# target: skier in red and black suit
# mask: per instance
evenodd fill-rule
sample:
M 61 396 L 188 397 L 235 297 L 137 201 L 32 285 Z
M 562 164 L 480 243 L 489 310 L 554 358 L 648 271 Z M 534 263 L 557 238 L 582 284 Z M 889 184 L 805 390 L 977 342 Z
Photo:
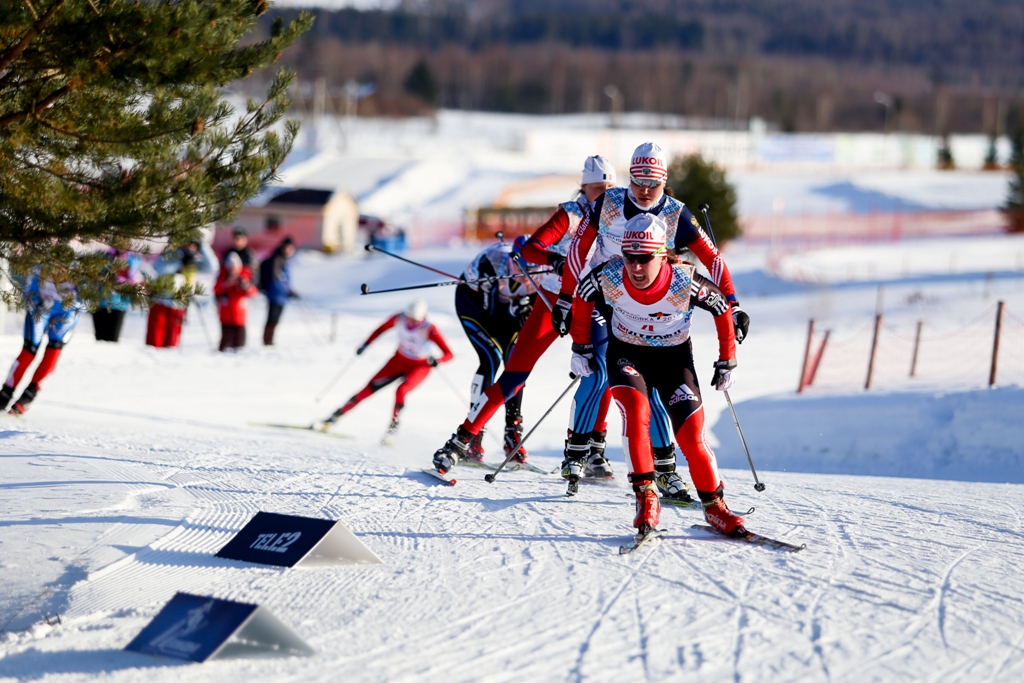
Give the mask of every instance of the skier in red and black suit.
M 576 233 L 568 250 L 567 262 L 558 298 L 552 315 L 554 328 L 563 335 L 569 332 L 571 304 L 577 282 L 588 266 L 594 267 L 621 253 L 622 235 L 626 222 L 636 216 L 649 214 L 660 217 L 666 227 L 669 247 L 677 254 L 689 248 L 709 271 L 715 284 L 730 303 L 737 341 L 743 341 L 749 326 L 749 317 L 739 306 L 729 271 L 721 254 L 693 215 L 683 203 L 664 194 L 667 177 L 667 162 L 665 153 L 657 144 L 646 142 L 637 147 L 631 158 L 629 187 L 625 188 L 611 188 L 596 200 L 591 214 Z M 658 476 L 656 482 L 663 495 L 682 501 L 690 501 L 686 485 L 676 472 L 676 456 L 662 396 L 654 395 L 652 406 L 655 416 L 651 422 Z M 568 450 L 562 475 L 571 480 L 575 476 Z M 594 341 L 599 351 L 602 344 Z
M 650 432 L 652 395 L 657 391 L 666 401 L 671 427 L 687 461 L 690 475 L 702 502 L 706 521 L 723 534 L 744 533 L 744 520 L 726 507 L 715 457 L 705 439 L 703 409 L 689 334 L 693 305 L 714 313 L 720 349 L 712 385 L 722 391 L 731 388 L 736 361 L 734 325 L 726 295 L 712 282 L 695 273 L 695 266 L 667 256 L 665 223 L 659 217 L 645 212 L 630 219 L 622 230 L 621 254 L 596 267 L 580 282 L 573 306 L 573 371 L 582 375 L 591 371 L 595 362 L 588 323 L 595 305 L 609 322 L 610 336 L 606 357 L 612 394 L 622 414 L 624 448 L 630 464 L 630 479 L 637 498 L 637 513 L 633 523 L 641 535 L 657 526 L 661 505 L 653 482 L 656 475 Z
M 325 431 L 342 416 L 377 391 L 399 379 L 403 380 L 397 389 L 392 419 L 385 438 L 397 432 L 399 412 L 404 408 L 406 396 L 425 380 L 432 368 L 449 361 L 454 357 L 444 338 L 436 327 L 427 320 L 427 304 L 421 299 L 414 299 L 403 312 L 391 317 L 373 332 L 370 336 L 355 352 L 360 356 L 373 341 L 385 332 L 393 328 L 398 332 L 399 347 L 396 353 L 366 385 L 328 418 L 314 426 Z M 429 354 L 427 345 L 431 342 L 441 350 L 442 356 L 437 358 Z
M 527 238 L 521 235 L 511 244 L 502 242 L 488 247 L 475 257 L 462 274 L 464 282 L 456 287 L 455 308 L 464 330 L 479 358 L 480 363 L 471 383 L 471 403 L 475 404 L 493 383 L 502 362 L 507 364 L 516 344 L 520 330 L 531 313 L 536 296 L 536 290 L 530 280 L 520 272 L 512 257 L 521 253 Z M 506 421 L 504 445 L 506 454 L 518 445 L 522 429 L 522 389 L 505 402 L 505 415 Z M 483 460 L 482 428 L 470 443 L 467 459 L 479 462 Z
M 498 379 L 472 407 L 466 419 L 444 446 L 434 454 L 434 465 L 440 472 L 448 472 L 459 460 L 467 457 L 469 446 L 500 407 L 520 391 L 540 357 L 558 337 L 551 325 L 551 318 L 547 306 L 538 301 L 520 331 L 514 349 Z M 576 200 L 562 204 L 547 222 L 535 231 L 522 250 L 523 257 L 528 263 L 552 268 L 554 272 L 544 274 L 538 281 L 541 291 L 538 295 L 544 297 L 550 305 L 556 298 L 569 244 L 575 231 L 589 212 L 592 202 L 614 184 L 614 172 L 609 162 L 596 155 L 587 159 L 582 174 L 581 193 Z M 591 432 L 600 430 L 601 438 L 597 448 L 603 455 L 604 445 L 604 417 L 609 405 L 598 393 L 596 401 L 582 401 L 577 393 L 576 406 L 590 406 L 593 416 L 586 430 L 587 441 L 582 442 L 586 450 Z M 517 446 L 521 439 L 521 432 L 506 433 L 506 449 Z M 515 457 L 516 462 L 525 463 L 526 453 L 521 448 Z M 511 435 L 516 439 L 514 443 L 508 440 Z M 599 462 L 607 464 L 602 455 Z

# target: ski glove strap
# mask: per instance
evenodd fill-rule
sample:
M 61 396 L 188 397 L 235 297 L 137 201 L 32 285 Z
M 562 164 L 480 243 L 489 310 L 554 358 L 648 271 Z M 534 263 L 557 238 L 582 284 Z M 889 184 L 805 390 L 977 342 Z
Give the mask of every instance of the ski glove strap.
M 568 334 L 570 330 L 572 309 L 572 297 L 564 293 L 560 293 L 552 309 L 552 324 L 554 329 L 560 336 L 564 336 Z
M 710 384 L 720 391 L 727 391 L 733 386 L 734 380 L 734 371 L 737 366 L 737 361 L 734 359 L 719 360 L 714 363 L 715 372 Z
M 573 354 L 571 360 L 571 372 L 577 376 L 586 377 L 591 375 L 596 369 L 596 362 L 593 344 L 579 344 L 575 343 L 571 346 Z
M 738 303 L 733 303 L 731 310 L 734 324 L 736 341 L 741 344 L 746 337 L 749 329 L 750 318 L 748 314 L 742 309 Z

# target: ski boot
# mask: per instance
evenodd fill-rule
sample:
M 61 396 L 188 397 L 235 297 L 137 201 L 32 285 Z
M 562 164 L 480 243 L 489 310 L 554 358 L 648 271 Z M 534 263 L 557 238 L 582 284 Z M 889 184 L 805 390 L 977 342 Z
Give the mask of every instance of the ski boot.
M 720 483 L 717 489 L 713 492 L 709 493 L 697 491 L 704 508 L 704 515 L 707 522 L 718 531 L 724 535 L 731 536 L 740 536 L 746 534 L 743 517 L 731 511 L 726 504 L 723 497 L 724 485 Z
M 586 460 L 590 451 L 589 442 L 590 438 L 589 434 L 578 434 L 571 432 L 565 442 L 564 458 L 561 467 L 561 476 L 568 481 L 567 495 L 575 495 L 578 491 L 578 482 L 585 474 Z
M 485 451 L 482 441 L 485 429 L 481 429 L 481 431 L 476 435 L 471 440 L 466 454 L 464 460 L 483 464 Z
M 396 434 L 399 427 L 399 423 L 397 415 L 392 419 L 381 440 L 381 445 L 391 445 L 392 441 L 392 437 Z
M 688 491 L 688 486 L 676 472 L 675 444 L 663 447 L 657 447 L 653 449 L 656 474 L 656 483 L 662 497 L 677 503 L 690 503 L 694 502 Z
M 337 411 L 325 419 L 314 423 L 310 428 L 317 431 L 323 432 L 327 432 L 332 425 L 338 421 L 342 414 L 340 411 Z
M 460 425 L 454 435 L 439 449 L 435 453 L 433 457 L 433 464 L 436 469 L 443 474 L 449 471 L 462 459 L 466 457 L 470 443 L 474 435 Z
M 506 457 L 521 444 L 523 430 L 521 417 L 517 417 L 507 420 L 504 435 L 504 450 Z M 511 461 L 520 464 L 525 464 L 528 454 L 525 448 L 520 447 Z
M 25 413 L 29 405 L 35 398 L 39 388 L 38 383 L 32 382 L 26 388 L 21 396 L 12 406 L 9 412 L 11 415 L 20 416 Z
M 633 474 L 629 477 L 636 496 L 636 514 L 632 525 L 637 529 L 639 535 L 643 535 L 655 529 L 660 520 L 660 501 L 653 481 L 654 473 L 645 473 L 641 474 Z
M 589 454 L 587 460 L 585 471 L 583 477 L 590 479 L 615 479 L 609 462 L 604 456 L 606 445 L 606 432 L 602 431 L 593 431 L 589 436 Z
M 12 399 L 15 388 L 6 384 L 4 384 L 0 390 L 0 411 L 6 410 L 9 404 Z

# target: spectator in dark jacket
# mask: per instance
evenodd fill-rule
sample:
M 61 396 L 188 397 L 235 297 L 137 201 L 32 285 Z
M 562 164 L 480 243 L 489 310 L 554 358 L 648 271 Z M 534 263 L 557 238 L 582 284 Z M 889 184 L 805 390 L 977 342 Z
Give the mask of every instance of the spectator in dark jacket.
M 273 345 L 274 334 L 281 317 L 285 305 L 290 298 L 298 298 L 297 294 L 291 287 L 288 261 L 294 254 L 296 249 L 293 241 L 290 237 L 286 237 L 269 257 L 262 262 L 260 268 L 260 288 L 267 297 L 269 303 L 268 316 L 264 332 L 264 345 Z
M 253 275 L 254 284 L 256 284 L 255 272 L 257 271 L 257 262 L 255 254 L 249 245 L 249 239 L 247 234 L 242 228 L 235 228 L 232 233 L 232 247 L 223 254 L 221 264 L 224 265 L 229 255 L 233 253 L 237 254 L 241 260 L 242 266 L 248 268 Z

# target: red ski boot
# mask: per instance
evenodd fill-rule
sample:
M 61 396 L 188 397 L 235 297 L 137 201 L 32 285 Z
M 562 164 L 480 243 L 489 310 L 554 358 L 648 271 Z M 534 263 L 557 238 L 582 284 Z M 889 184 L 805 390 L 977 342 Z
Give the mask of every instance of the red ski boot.
M 656 487 L 650 479 L 632 484 L 636 497 L 636 515 L 632 524 L 641 534 L 656 528 L 660 520 L 660 501 Z
M 723 486 L 721 483 L 714 493 L 697 492 L 703 504 L 705 519 L 711 526 L 724 535 L 740 535 L 746 533 L 743 517 L 731 511 L 725 503 L 723 496 Z
M 464 460 L 473 462 L 482 463 L 485 452 L 482 441 L 485 430 L 481 428 L 481 431 L 471 440 L 466 454 Z
M 505 429 L 504 440 L 504 451 L 507 457 L 515 448 L 521 444 L 523 431 L 521 418 L 516 418 L 507 421 Z M 526 463 L 528 453 L 525 448 L 520 447 L 516 454 L 512 459 L 513 462 L 524 464 Z

